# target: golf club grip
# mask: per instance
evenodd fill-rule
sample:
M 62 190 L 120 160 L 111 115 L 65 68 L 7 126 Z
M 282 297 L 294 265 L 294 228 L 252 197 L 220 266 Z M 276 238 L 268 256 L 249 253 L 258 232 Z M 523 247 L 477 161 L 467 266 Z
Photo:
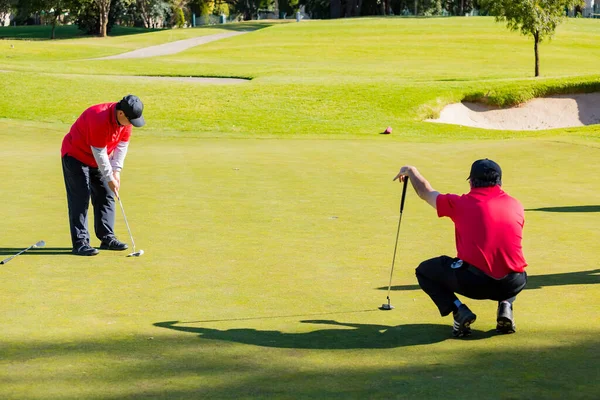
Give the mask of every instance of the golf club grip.
M 406 195 L 406 192 L 409 179 L 408 176 L 405 176 L 404 184 L 403 185 L 401 201 L 400 209 L 400 213 L 402 213 L 403 212 Z
M 2 264 L 3 265 L 7 263 L 17 256 L 18 255 L 14 255 L 1 261 L 0 264 Z

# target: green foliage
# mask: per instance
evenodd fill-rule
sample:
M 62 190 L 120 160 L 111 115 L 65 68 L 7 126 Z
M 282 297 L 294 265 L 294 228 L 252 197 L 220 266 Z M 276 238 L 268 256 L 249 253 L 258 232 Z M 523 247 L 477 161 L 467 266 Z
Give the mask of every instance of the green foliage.
M 517 83 L 510 83 L 499 86 L 489 87 L 484 90 L 479 90 L 466 94 L 463 100 L 467 101 L 478 102 L 500 107 L 510 107 L 519 105 L 535 98 L 561 94 L 589 93 L 600 92 L 600 80 L 592 80 L 585 78 L 573 78 L 569 79 L 550 79 L 542 81 L 521 81 Z
M 463 16 L 471 12 L 475 7 L 476 0 L 444 0 L 445 6 L 447 11 L 452 15 L 459 16 Z
M 4 22 L 4 18 L 9 14 L 14 11 L 17 7 L 18 0 L 0 0 L 0 17 Z
M 224 15 L 229 16 L 230 14 L 229 4 L 225 1 L 215 0 L 213 4 L 212 14 L 217 15 Z
M 77 13 L 76 23 L 80 30 L 90 35 L 96 35 L 100 34 L 101 27 L 100 26 L 100 13 L 98 5 L 96 1 L 90 1 L 82 0 Z M 107 32 L 110 33 L 115 22 L 119 9 L 114 2 L 109 9 L 107 28 Z
M 155 28 L 164 27 L 168 22 L 171 16 L 173 7 L 174 7 L 171 1 L 165 0 L 137 0 L 135 12 L 137 19 L 140 19 L 143 23 L 144 27 L 149 28 Z
M 300 5 L 298 0 L 274 0 L 279 2 L 278 3 L 278 4 L 280 12 L 286 13 L 286 18 L 295 18 L 295 14 L 298 10 Z
M 304 6 L 307 13 L 308 13 L 314 18 L 324 19 L 330 17 L 330 0 L 299 0 L 298 3 L 300 6 Z
M 175 26 L 178 28 L 183 28 L 185 25 L 185 16 L 182 7 L 178 7 L 174 9 Z
M 565 9 L 571 8 L 583 4 L 583 0 L 479 0 L 480 5 L 499 21 L 505 21 L 508 28 L 514 31 L 518 30 L 525 35 L 538 36 L 540 42 L 544 39 L 553 36 L 557 27 L 565 17 Z

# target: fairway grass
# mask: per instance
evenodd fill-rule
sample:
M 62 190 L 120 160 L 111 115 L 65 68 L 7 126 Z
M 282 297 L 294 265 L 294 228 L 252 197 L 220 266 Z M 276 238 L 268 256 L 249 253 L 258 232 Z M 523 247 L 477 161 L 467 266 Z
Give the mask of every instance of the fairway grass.
M 592 222 L 598 214 L 597 182 L 575 172 L 598 175 L 598 144 L 563 138 L 428 144 L 357 140 L 257 140 L 138 138 L 128 160 L 121 194 L 137 246 L 146 252 L 136 260 L 106 251 L 93 258 L 70 257 L 65 203 L 57 147 L 62 135 L 51 133 L 32 142 L 30 137 L 2 138 L 13 150 L 1 149 L 0 167 L 16 185 L 4 186 L 2 254 L 44 238 L 48 248 L 20 256 L 3 267 L 4 288 L 0 295 L 3 319 L 2 398 L 37 399 L 116 398 L 371 398 L 396 397 L 436 399 L 441 393 L 461 398 L 466 384 L 475 398 L 559 398 L 561 392 L 577 399 L 593 398 L 597 392 L 598 318 L 592 318 L 597 309 L 599 277 L 595 254 L 600 235 Z M 464 192 L 470 160 L 486 155 L 503 165 L 505 190 L 521 199 L 526 209 L 525 253 L 529 262 L 530 284 L 515 304 L 518 334 L 496 336 L 494 302 L 467 301 L 479 317 L 471 340 L 450 340 L 451 320 L 440 318 L 430 300 L 417 288 L 413 270 L 422 259 L 454 252 L 452 223 L 435 218 L 435 211 L 408 192 L 391 297 L 395 310 L 385 313 L 376 309 L 385 300 L 401 186 L 391 180 L 402 162 L 418 165 L 439 191 Z M 569 178 L 568 183 L 549 172 L 558 165 Z M 128 236 L 120 217 L 116 231 L 123 240 Z M 35 161 L 20 169 L 10 168 L 26 157 Z
M 0 255 L 3 259 L 43 239 L 47 247 L 30 251 L 1 266 L 0 398 L 5 399 L 390 399 L 595 399 L 600 391 L 598 376 L 600 347 L 598 233 L 600 210 L 600 143 L 598 126 L 531 132 L 492 131 L 422 122 L 445 105 L 474 93 L 506 96 L 562 87 L 592 87 L 598 82 L 597 53 L 590 51 L 599 36 L 597 21 L 569 21 L 544 48 L 542 80 L 531 79 L 530 41 L 487 19 L 364 19 L 277 25 L 172 56 L 140 61 L 99 62 L 76 58 L 113 54 L 159 43 L 168 30 L 100 41 L 96 48 L 85 39 L 36 42 L 17 41 L 26 51 L 12 59 L 1 41 L 0 76 L 5 95 L 0 98 L 0 170 L 2 174 Z M 523 242 L 530 281 L 515 303 L 516 335 L 496 335 L 494 302 L 463 299 L 478 316 L 471 339 L 451 340 L 451 317 L 441 318 L 431 300 L 418 288 L 413 268 L 427 258 L 454 253 L 454 227 L 408 189 L 390 296 L 394 311 L 377 310 L 386 299 L 402 186 L 391 180 L 403 164 L 415 164 L 437 191 L 463 193 L 468 190 L 466 179 L 472 161 L 487 156 L 503 166 L 505 191 L 522 201 L 527 213 Z M 141 258 L 126 258 L 127 252 L 102 251 L 97 257 L 71 257 L 65 192 L 60 163 L 60 142 L 83 108 L 96 102 L 115 101 L 131 91 L 144 99 L 147 127 L 135 130 L 123 173 L 121 196 L 137 248 L 146 251 Z M 110 74 L 233 76 L 253 78 L 249 83 L 226 86 L 128 80 Z M 120 211 L 115 226 L 120 239 L 130 242 Z M 389 124 L 394 127 L 393 135 L 379 135 Z M 408 51 L 392 53 L 402 43 Z M 198 29 L 183 32 L 212 34 Z

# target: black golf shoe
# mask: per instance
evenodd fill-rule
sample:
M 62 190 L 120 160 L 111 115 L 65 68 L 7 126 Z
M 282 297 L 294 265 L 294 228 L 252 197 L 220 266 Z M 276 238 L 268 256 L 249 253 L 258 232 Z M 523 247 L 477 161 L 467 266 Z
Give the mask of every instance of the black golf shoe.
M 83 256 L 94 256 L 98 254 L 100 252 L 95 248 L 92 247 L 88 244 L 86 243 L 76 248 L 73 248 L 72 253 L 76 255 Z
M 505 334 L 516 333 L 516 325 L 514 324 L 513 313 L 513 309 L 511 304 L 507 302 L 500 302 L 497 313 L 497 322 L 496 331 Z
M 107 237 L 101 241 L 100 249 L 105 250 L 111 250 L 120 251 L 128 249 L 128 245 L 118 240 L 116 237 L 112 236 L 113 237 Z
M 476 316 L 465 304 L 461 304 L 457 311 L 453 313 L 454 320 L 453 331 L 453 336 L 458 338 L 463 337 L 469 336 L 471 333 L 470 325 L 475 322 Z

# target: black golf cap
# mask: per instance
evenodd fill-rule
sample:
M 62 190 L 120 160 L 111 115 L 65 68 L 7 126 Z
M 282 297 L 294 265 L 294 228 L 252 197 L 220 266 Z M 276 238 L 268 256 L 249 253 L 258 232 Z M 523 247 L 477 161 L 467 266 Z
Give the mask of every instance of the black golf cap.
M 142 115 L 143 111 L 143 103 L 137 96 L 133 95 L 126 95 L 118 104 L 118 109 L 124 112 L 125 115 L 132 125 L 136 127 L 141 127 L 145 125 L 145 121 Z
M 472 179 L 489 180 L 495 178 L 502 179 L 502 171 L 499 165 L 495 162 L 491 160 L 486 158 L 475 161 L 472 165 L 469 177 L 467 179 Z

